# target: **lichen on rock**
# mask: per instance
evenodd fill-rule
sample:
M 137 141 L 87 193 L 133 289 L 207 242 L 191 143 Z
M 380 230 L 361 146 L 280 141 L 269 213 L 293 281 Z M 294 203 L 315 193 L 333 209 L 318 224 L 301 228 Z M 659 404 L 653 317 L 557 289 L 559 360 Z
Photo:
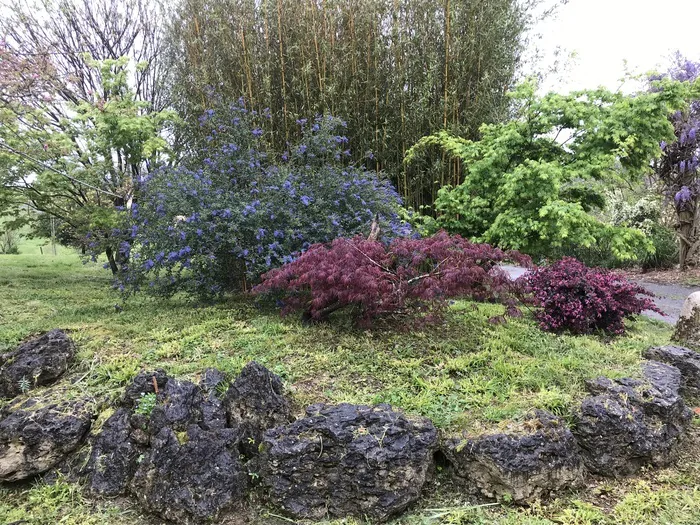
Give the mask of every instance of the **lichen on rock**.
M 680 396 L 681 374 L 677 368 L 654 361 L 648 361 L 643 366 L 643 379 L 622 378 L 614 381 L 603 377 L 587 382 L 587 387 L 592 396 L 585 398 L 575 416 L 575 426 L 574 433 L 581 448 L 585 465 L 590 471 L 607 476 L 627 475 L 637 472 L 643 465 L 665 466 L 671 461 L 675 449 L 690 422 L 692 415 Z
M 94 411 L 94 403 L 91 398 L 61 399 L 62 390 L 48 389 L 37 396 L 19 399 L 0 410 L 0 481 L 17 481 L 26 479 L 45 472 L 63 460 L 80 445 L 90 429 Z
M 469 490 L 487 497 L 519 503 L 528 503 L 556 492 L 578 486 L 582 482 L 584 469 L 575 438 L 563 420 L 547 412 L 539 410 L 529 414 L 521 424 L 511 426 L 502 432 L 487 434 L 465 439 L 448 439 L 443 445 L 443 450 L 450 463 L 455 481 Z
M 288 425 L 275 428 L 266 432 L 263 439 L 263 466 L 262 479 L 272 502 L 280 506 L 288 514 L 296 518 L 321 519 L 328 515 L 340 517 L 349 516 L 366 516 L 376 521 L 382 521 L 399 512 L 418 499 L 433 469 L 433 454 L 437 447 L 437 432 L 431 421 L 424 419 L 411 420 L 387 405 L 370 406 L 342 404 L 336 406 L 314 405 L 307 409 L 307 416 Z
M 52 330 L 19 346 L 14 350 L 0 356 L 0 397 L 11 398 L 26 392 L 36 387 L 50 385 L 64 374 L 74 359 L 76 351 L 74 343 L 68 335 L 61 330 Z

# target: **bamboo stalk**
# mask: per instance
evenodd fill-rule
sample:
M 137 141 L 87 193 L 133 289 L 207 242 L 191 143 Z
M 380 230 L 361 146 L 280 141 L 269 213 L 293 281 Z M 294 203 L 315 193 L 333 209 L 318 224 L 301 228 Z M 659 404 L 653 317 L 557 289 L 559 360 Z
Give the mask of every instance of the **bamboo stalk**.
M 445 32 L 444 36 L 445 50 L 445 62 L 444 85 L 444 110 L 443 127 L 447 129 L 447 118 L 448 96 L 449 51 L 450 47 L 450 0 L 446 0 L 445 15 Z
M 284 58 L 283 51 L 283 42 L 282 15 L 281 0 L 277 0 L 278 29 L 279 49 L 279 55 L 281 71 L 281 77 L 283 100 L 283 113 L 284 119 L 285 139 L 289 140 L 288 118 L 287 101 Z

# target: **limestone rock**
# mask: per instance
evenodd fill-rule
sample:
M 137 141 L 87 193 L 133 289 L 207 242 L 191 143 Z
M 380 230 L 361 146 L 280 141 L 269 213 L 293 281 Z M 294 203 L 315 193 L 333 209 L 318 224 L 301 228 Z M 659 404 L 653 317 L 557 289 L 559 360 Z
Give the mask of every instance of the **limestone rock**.
M 244 436 L 243 443 L 244 452 L 250 457 L 256 455 L 265 430 L 288 423 L 292 420 L 290 403 L 284 395 L 282 381 L 280 377 L 274 374 L 258 363 L 253 361 L 246 365 L 230 387 L 225 396 L 224 403 L 227 412 L 229 426 L 241 428 Z
M 155 436 L 163 427 L 168 427 L 176 431 L 185 431 L 189 426 L 202 420 L 202 413 L 201 406 L 204 399 L 203 393 L 198 386 L 190 382 L 170 379 L 157 396 L 157 403 L 150 414 L 150 431 Z
M 88 484 L 89 491 L 95 494 L 111 497 L 125 494 L 138 465 L 139 458 L 145 453 L 146 448 L 134 435 L 140 428 L 133 428 L 129 410 L 125 408 L 120 408 L 106 421 L 100 433 L 94 439 L 88 465 L 90 476 Z
M 149 455 L 141 462 L 131 483 L 131 491 L 145 509 L 177 523 L 188 523 L 210 522 L 218 519 L 222 512 L 230 510 L 240 504 L 244 499 L 248 483 L 247 474 L 238 456 L 239 435 L 235 429 L 222 429 L 214 431 L 202 430 L 198 425 L 191 425 L 186 432 L 176 432 L 166 426 L 154 437 Z
M 92 420 L 92 403 L 86 399 L 58 401 L 49 393 L 45 392 L 43 397 L 35 397 L 18 401 L 5 407 L 0 412 L 0 481 L 19 481 L 44 472 L 57 464 L 78 447 L 89 431 Z
M 518 503 L 528 503 L 557 491 L 574 487 L 580 484 L 583 478 L 583 465 L 575 438 L 563 420 L 543 411 L 535 411 L 522 424 L 505 432 L 480 436 L 470 439 L 451 439 L 444 444 L 443 450 L 451 465 L 456 482 L 488 498 L 505 499 Z
M 411 421 L 387 405 L 372 407 L 358 405 L 342 404 L 337 406 L 315 405 L 308 408 L 306 417 L 288 425 L 268 430 L 263 437 L 262 479 L 269 492 L 271 500 L 294 518 L 322 519 L 327 513 L 333 516 L 366 516 L 376 521 L 382 521 L 403 510 L 418 498 L 433 466 L 433 454 L 437 446 L 437 431 L 429 420 Z
M 672 341 L 685 345 L 696 347 L 700 347 L 700 291 L 689 294 L 684 302 L 672 337 Z
M 0 356 L 0 396 L 7 398 L 15 397 L 28 389 L 51 384 L 64 374 L 75 357 L 75 346 L 72 340 L 61 330 L 53 330 L 21 345 L 13 351 Z
M 251 435 L 262 435 L 262 431 L 278 422 L 287 422 L 290 415 L 289 403 L 282 394 L 281 379 L 254 362 L 246 367 L 226 395 L 226 404 L 216 396 L 226 379 L 221 372 L 211 369 L 205 371 L 200 385 L 167 377 L 162 370 L 140 373 L 126 390 L 119 408 L 105 423 L 100 433 L 93 438 L 91 455 L 85 470 L 89 477 L 88 486 L 92 493 L 107 496 L 130 494 L 136 498 L 145 510 L 177 523 L 195 523 L 216 521 L 226 512 L 237 507 L 245 498 L 249 482 L 248 473 L 241 460 L 241 449 Z M 154 405 L 142 406 L 144 396 L 150 394 Z
M 681 374 L 681 393 L 685 396 L 696 399 L 700 398 L 700 353 L 694 351 L 687 348 L 671 345 L 657 347 L 650 347 L 644 354 L 645 358 L 662 362 L 677 367 Z
M 92 451 L 87 470 L 90 476 L 89 487 L 93 493 L 108 496 L 120 495 L 125 493 L 138 465 L 138 459 L 143 457 L 153 445 L 152 441 L 165 427 L 176 433 L 187 432 L 193 425 L 205 430 L 223 429 L 226 425 L 226 414 L 222 403 L 213 393 L 207 394 L 194 383 L 168 378 L 161 370 L 153 373 L 141 373 L 136 377 L 123 398 L 122 405 L 105 423 L 100 434 L 94 437 Z M 160 385 L 155 405 L 149 414 L 136 411 L 144 394 L 154 394 L 153 379 Z
M 648 464 L 659 466 L 667 465 L 672 458 L 674 449 L 690 423 L 691 413 L 680 396 L 681 373 L 674 367 L 652 361 L 643 364 L 644 380 L 625 378 L 614 381 L 606 378 L 599 378 L 586 383 L 592 396 L 584 399 L 579 412 L 575 415 L 576 423 L 574 433 L 581 448 L 585 465 L 591 471 L 602 475 L 613 476 L 632 474 L 642 466 Z
M 226 377 L 224 373 L 214 368 L 207 368 L 202 375 L 200 383 L 200 387 L 205 391 L 209 393 L 213 393 L 221 386 L 226 384 Z
M 149 394 L 156 393 L 156 385 L 159 392 L 163 390 L 168 380 L 168 375 L 161 369 L 150 372 L 142 372 L 137 375 L 126 389 L 121 402 L 123 406 L 130 409 L 135 407 L 143 396 Z
M 190 382 L 170 379 L 158 396 L 158 402 L 151 414 L 149 424 L 151 434 L 156 435 L 162 428 L 167 427 L 177 432 L 187 430 L 192 424 L 196 424 L 207 430 L 226 427 L 226 414 L 221 401 L 217 399 L 213 393 L 208 395 L 196 385 Z

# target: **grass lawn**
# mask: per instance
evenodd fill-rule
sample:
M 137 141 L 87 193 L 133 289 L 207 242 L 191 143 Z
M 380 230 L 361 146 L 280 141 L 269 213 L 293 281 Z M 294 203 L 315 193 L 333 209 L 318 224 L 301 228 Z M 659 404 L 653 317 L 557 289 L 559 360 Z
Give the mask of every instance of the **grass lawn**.
M 0 256 L 0 352 L 14 347 L 27 336 L 57 327 L 69 330 L 79 348 L 78 363 L 71 375 L 76 393 L 89 392 L 100 398 L 116 399 L 138 369 L 161 367 L 173 375 L 193 379 L 206 367 L 216 367 L 233 375 L 254 358 L 281 376 L 300 411 L 311 402 L 389 403 L 408 412 L 429 417 L 447 434 L 470 434 L 498 428 L 535 406 L 568 417 L 583 395 L 583 380 L 603 374 L 612 377 L 637 375 L 641 352 L 651 345 L 668 343 L 671 330 L 667 325 L 643 319 L 630 323 L 628 336 L 612 340 L 596 337 L 555 336 L 541 332 L 530 316 L 501 325 L 490 324 L 487 319 L 502 312 L 501 306 L 456 302 L 444 325 L 417 330 L 397 330 L 382 326 L 370 331 L 358 331 L 342 318 L 335 324 L 306 327 L 293 318 L 281 319 L 276 311 L 257 309 L 247 298 L 237 297 L 216 305 L 199 305 L 180 298 L 165 301 L 139 297 L 128 301 L 121 312 L 115 306 L 121 299 L 111 290 L 109 275 L 100 265 L 83 265 L 75 254 L 59 247 L 59 256 L 25 252 L 17 256 Z M 587 489 L 527 509 L 505 506 L 486 506 L 453 488 L 447 475 L 439 475 L 427 490 L 424 499 L 396 522 L 411 524 L 453 523 L 472 524 L 700 524 L 700 447 L 693 436 L 676 468 L 651 472 L 620 481 L 591 479 Z M 0 524 L 23 519 L 28 523 L 131 524 L 150 522 L 125 502 L 84 500 L 78 486 L 61 481 L 50 486 L 42 482 L 0 489 Z M 253 495 L 246 520 L 255 523 L 285 523 L 274 516 L 275 510 L 259 506 Z M 106 407 L 97 424 L 109 415 Z

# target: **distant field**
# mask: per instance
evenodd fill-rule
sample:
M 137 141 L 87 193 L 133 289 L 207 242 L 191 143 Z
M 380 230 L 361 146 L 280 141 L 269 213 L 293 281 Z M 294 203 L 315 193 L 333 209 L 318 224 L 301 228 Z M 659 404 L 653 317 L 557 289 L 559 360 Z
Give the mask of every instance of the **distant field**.
M 54 256 L 50 239 L 37 238 L 31 239 L 24 237 L 20 239 L 19 245 L 20 255 L 31 255 L 51 257 Z M 76 250 L 56 244 L 56 256 L 70 255 L 74 254 Z
M 54 256 L 50 238 L 29 238 L 29 229 L 26 227 L 18 231 L 19 239 L 18 243 L 20 254 L 23 255 Z M 74 249 L 62 246 L 56 243 L 55 249 L 56 251 L 56 255 L 68 255 L 76 253 Z M 0 227 L 4 221 L 2 217 L 0 217 Z

